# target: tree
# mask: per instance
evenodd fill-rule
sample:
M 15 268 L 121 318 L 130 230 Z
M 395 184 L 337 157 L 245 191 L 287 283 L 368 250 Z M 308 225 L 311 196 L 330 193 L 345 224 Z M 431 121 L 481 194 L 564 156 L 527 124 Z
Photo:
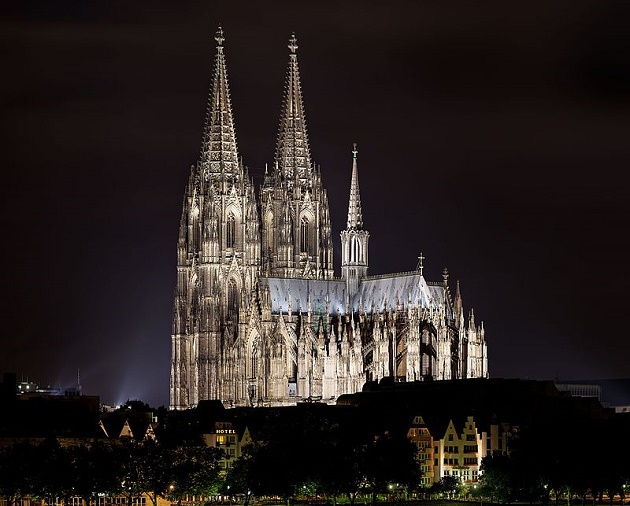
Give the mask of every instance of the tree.
M 462 483 L 458 477 L 454 476 L 445 476 L 440 479 L 440 486 L 442 493 L 446 493 L 448 497 L 453 498 L 456 496 L 461 494 L 462 488 Z
M 324 492 L 333 497 L 333 501 L 336 505 L 336 499 L 338 495 L 345 494 L 352 505 L 354 505 L 358 494 L 366 485 L 365 470 L 363 464 L 365 457 L 366 445 L 357 444 L 347 439 L 343 439 L 333 445 L 328 464 L 322 467 L 320 476 L 321 480 L 321 487 Z
M 220 489 L 220 460 L 222 456 L 222 451 L 216 448 L 201 446 L 182 446 L 174 448 L 170 462 L 170 482 L 168 486 L 168 496 L 180 503 L 183 497 L 187 495 L 210 495 L 217 494 Z
M 144 479 L 144 471 L 141 444 L 129 439 L 128 441 L 121 441 L 119 445 L 114 446 L 114 459 L 118 468 L 116 473 L 118 484 L 120 482 L 119 493 L 126 497 L 127 504 L 132 504 L 134 498 L 140 497 L 146 490 Z
M 169 490 L 173 480 L 173 465 L 175 458 L 175 452 L 162 446 L 153 440 L 149 439 L 142 443 L 139 449 L 138 456 L 140 460 L 143 471 L 142 477 L 144 489 L 154 506 L 157 506 L 158 497 L 165 497 Z
M 363 469 L 365 481 L 369 486 L 372 496 L 372 503 L 375 504 L 377 493 L 387 491 L 389 484 L 396 484 L 397 488 L 408 490 L 418 485 L 420 476 L 420 467 L 415 457 L 416 451 L 415 446 L 405 437 L 394 437 L 387 435 L 379 437 L 365 447 L 365 452 L 359 454 L 362 461 L 358 465 Z
M 33 480 L 31 494 L 35 497 L 44 498 L 67 497 L 72 493 L 74 482 L 74 468 L 72 458 L 72 452 L 67 448 L 62 447 L 58 441 L 54 438 L 50 438 L 33 447 L 32 460 L 30 466 Z
M 510 459 L 507 455 L 498 454 L 485 457 L 482 461 L 481 467 L 482 475 L 480 480 L 481 494 L 499 502 L 508 502 L 511 495 L 512 467 Z
M 6 501 L 9 506 L 14 505 L 21 496 L 30 494 L 32 490 L 32 462 L 34 462 L 34 447 L 28 441 L 16 443 L 0 450 L 0 493 Z

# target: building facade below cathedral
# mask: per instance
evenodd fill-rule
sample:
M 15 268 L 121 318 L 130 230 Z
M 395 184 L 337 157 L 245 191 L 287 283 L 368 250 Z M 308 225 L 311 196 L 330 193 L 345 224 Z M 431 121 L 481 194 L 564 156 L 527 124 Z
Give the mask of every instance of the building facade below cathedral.
M 312 163 L 307 134 L 294 36 L 289 43 L 289 62 L 274 165 L 257 191 L 238 154 L 227 75 L 222 32 L 219 28 L 212 86 L 200 157 L 192 169 L 185 193 L 177 249 L 177 286 L 174 300 L 170 384 L 170 409 L 188 409 L 202 400 L 219 399 L 227 406 L 288 405 L 304 399 L 334 402 L 339 395 L 360 391 L 365 382 L 390 377 L 398 381 L 414 381 L 488 377 L 488 361 L 483 326 L 476 326 L 472 310 L 466 320 L 459 285 L 451 296 L 446 271 L 441 282 L 426 282 L 421 262 L 417 271 L 368 277 L 368 231 L 363 228 L 358 173 L 358 151 L 353 149 L 347 228 L 341 232 L 342 259 L 340 279 L 333 276 L 333 245 L 328 200 L 319 169 Z

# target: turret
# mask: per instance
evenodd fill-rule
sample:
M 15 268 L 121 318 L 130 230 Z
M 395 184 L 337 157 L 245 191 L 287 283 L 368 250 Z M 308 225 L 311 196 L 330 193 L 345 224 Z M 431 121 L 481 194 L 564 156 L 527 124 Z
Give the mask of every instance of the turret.
M 192 169 L 184 198 L 177 249 L 177 287 L 174 299 L 170 406 L 175 409 L 186 409 L 194 406 L 202 399 L 233 399 L 234 383 L 241 371 L 234 371 L 235 339 L 255 284 L 261 253 L 258 212 L 253 184 L 238 154 L 225 58 L 223 30 L 219 27 L 215 37 L 216 45 L 212 84 L 207 104 L 207 112 L 199 157 Z M 223 376 L 223 371 L 229 371 L 229 378 Z
M 368 264 L 368 245 L 369 233 L 363 229 L 363 224 L 358 177 L 358 164 L 357 159 L 358 153 L 355 142 L 352 153 L 353 159 L 347 225 L 347 229 L 341 232 L 342 254 L 342 260 L 341 271 L 342 277 L 346 282 L 347 304 L 349 304 L 353 296 L 357 293 L 360 280 L 367 276 Z

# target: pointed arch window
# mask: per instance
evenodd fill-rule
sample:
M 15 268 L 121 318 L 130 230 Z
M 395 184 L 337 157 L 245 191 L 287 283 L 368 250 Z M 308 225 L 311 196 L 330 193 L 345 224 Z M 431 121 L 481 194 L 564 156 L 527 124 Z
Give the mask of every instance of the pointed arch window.
M 234 215 L 230 213 L 227 218 L 226 227 L 226 248 L 234 248 L 236 241 L 236 223 Z
M 271 252 L 274 247 L 274 235 L 273 214 L 268 212 L 265 217 L 265 223 L 266 245 L 265 243 L 266 252 Z
M 302 217 L 300 225 L 300 251 L 305 252 L 309 252 L 309 223 L 307 217 Z
M 228 283 L 227 298 L 227 314 L 228 318 L 236 318 L 238 314 L 239 297 L 238 290 L 236 284 L 233 279 L 230 279 Z
M 251 357 L 251 373 L 250 377 L 253 378 L 257 377 L 258 361 L 257 350 L 257 346 L 254 344 L 252 348 Z

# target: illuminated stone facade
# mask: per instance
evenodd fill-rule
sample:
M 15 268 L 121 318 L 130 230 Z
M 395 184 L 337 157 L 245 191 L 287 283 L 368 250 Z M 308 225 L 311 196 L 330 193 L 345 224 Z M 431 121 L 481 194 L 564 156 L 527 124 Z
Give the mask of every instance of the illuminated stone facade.
M 401 381 L 487 377 L 488 367 L 483 327 L 476 326 L 472 315 L 466 323 L 458 285 L 454 298 L 449 292 L 446 273 L 440 282 L 426 282 L 421 266 L 414 272 L 368 277 L 368 233 L 363 227 L 358 179 L 358 151 L 353 148 L 350 196 L 347 227 L 341 234 L 342 250 L 341 279 L 333 276 L 333 245 L 328 200 L 319 169 L 312 163 L 306 128 L 295 37 L 289 41 L 289 65 L 274 165 L 257 191 L 238 154 L 228 85 L 222 33 L 219 29 L 213 81 L 200 157 L 192 168 L 183 203 L 177 251 L 177 286 L 174 300 L 170 386 L 170 408 L 183 409 L 196 406 L 200 400 L 219 399 L 227 406 L 294 404 L 298 400 L 333 402 L 340 394 L 358 392 L 366 381 L 392 376 Z

